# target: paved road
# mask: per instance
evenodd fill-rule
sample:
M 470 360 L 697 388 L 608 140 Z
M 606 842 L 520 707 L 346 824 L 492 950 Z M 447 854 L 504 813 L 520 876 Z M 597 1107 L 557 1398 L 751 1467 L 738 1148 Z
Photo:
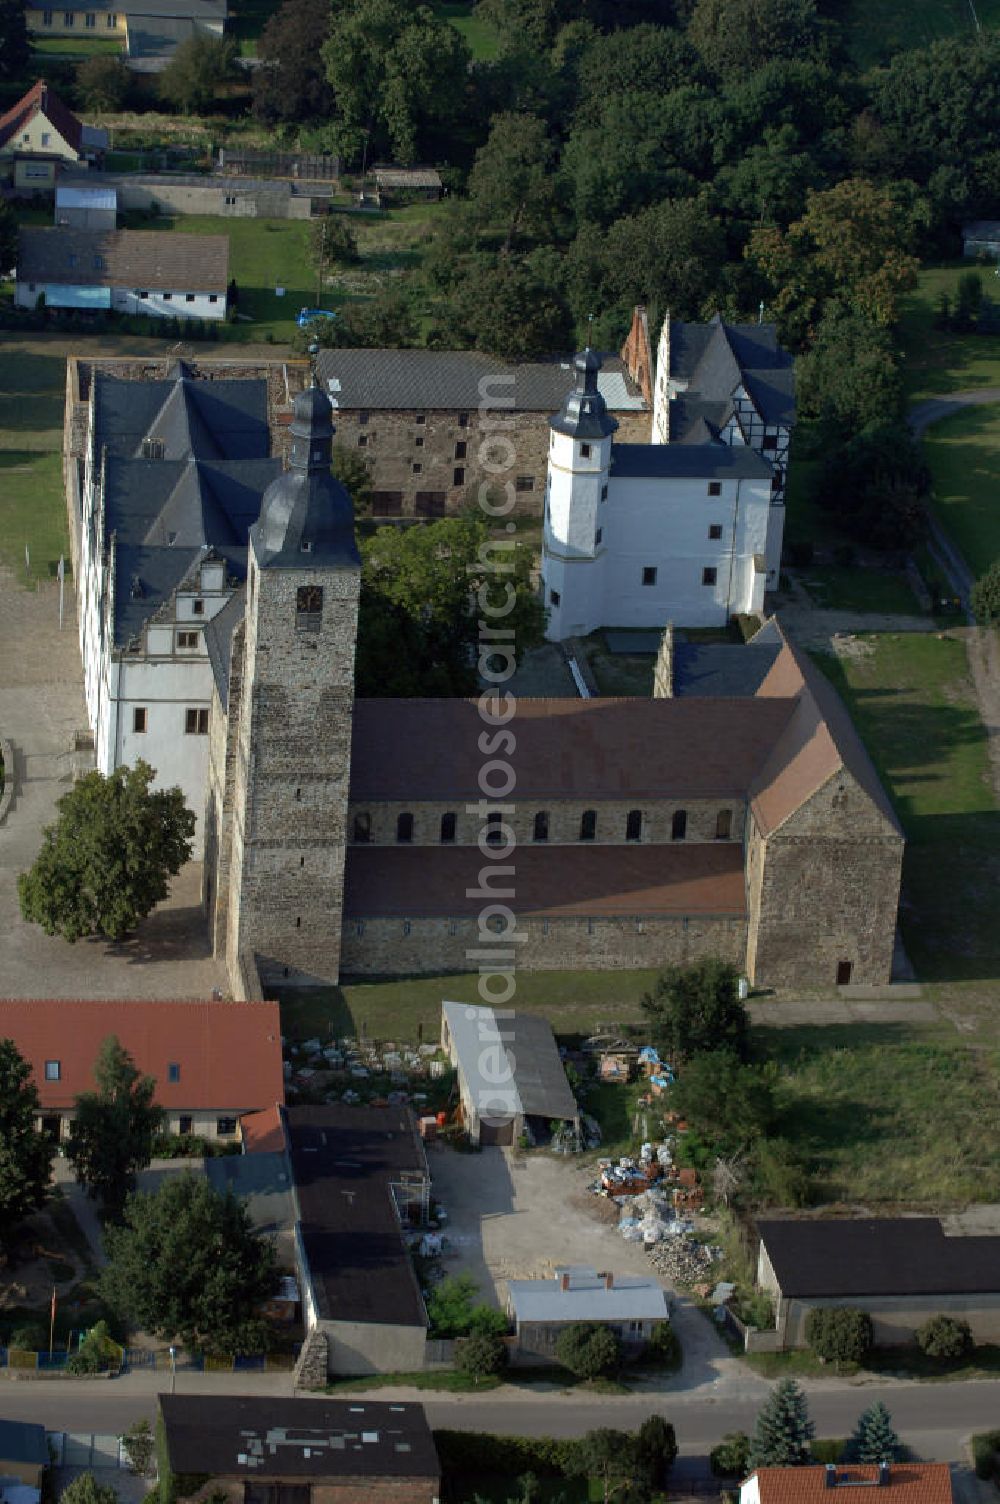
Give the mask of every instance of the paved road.
M 633 1427 L 655 1410 L 674 1422 L 682 1452 L 702 1456 L 727 1430 L 751 1429 L 760 1401 L 742 1397 L 728 1380 L 687 1394 L 667 1386 L 638 1395 L 582 1398 L 553 1392 L 540 1404 L 537 1389 L 528 1398 L 514 1386 L 482 1396 L 444 1396 L 395 1388 L 373 1391 L 369 1397 L 376 1400 L 423 1400 L 432 1426 L 522 1434 L 576 1435 L 600 1426 Z M 964 1441 L 973 1432 L 1000 1424 L 1000 1382 L 922 1384 L 822 1381 L 808 1384 L 810 1407 L 820 1436 L 843 1436 L 850 1432 L 860 1411 L 878 1398 L 885 1399 L 901 1437 L 926 1459 L 961 1461 Z M 153 1417 L 156 1394 L 170 1386 L 166 1374 L 141 1373 L 108 1382 L 53 1380 L 0 1384 L 0 1413 L 4 1418 L 40 1421 L 52 1429 L 120 1431 L 142 1416 Z M 291 1376 L 186 1374 L 177 1375 L 176 1393 L 288 1395 Z

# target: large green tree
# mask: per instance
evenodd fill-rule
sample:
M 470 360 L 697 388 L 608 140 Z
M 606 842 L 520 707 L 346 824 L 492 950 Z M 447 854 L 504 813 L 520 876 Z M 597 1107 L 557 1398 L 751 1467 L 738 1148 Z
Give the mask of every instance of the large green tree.
M 119 1496 L 116 1489 L 111 1485 L 98 1483 L 93 1473 L 84 1472 L 73 1479 L 59 1494 L 59 1504 L 119 1504 Z
M 428 6 L 405 0 L 360 0 L 335 12 L 331 32 L 323 50 L 327 76 L 336 98 L 336 136 L 340 150 L 351 159 L 359 159 L 367 141 L 369 162 L 389 153 L 397 162 L 408 163 L 428 154 L 435 135 L 441 138 L 460 119 L 466 94 L 470 56 L 466 43 L 448 20 L 438 17 Z
M 863 316 L 846 311 L 835 303 L 829 305 L 818 325 L 812 347 L 799 358 L 796 369 L 798 409 L 802 416 L 819 419 L 829 435 L 849 439 L 871 424 L 891 422 L 900 417 L 902 402 L 901 376 L 891 334 Z
M 611 1500 L 619 1495 L 629 1495 L 636 1487 L 635 1453 L 635 1436 L 629 1432 L 607 1428 L 600 1428 L 586 1433 L 577 1441 L 573 1461 L 573 1470 L 587 1479 L 596 1479 L 601 1485 L 604 1504 L 611 1504 Z
M 809 1416 L 806 1395 L 794 1378 L 778 1380 L 758 1414 L 751 1440 L 748 1463 L 751 1468 L 767 1466 L 801 1466 L 811 1462 L 810 1444 L 816 1430 Z
M 163 1129 L 164 1112 L 154 1101 L 156 1082 L 151 1076 L 141 1074 L 116 1036 L 110 1035 L 103 1041 L 93 1069 L 97 1090 L 79 1095 L 66 1152 L 82 1185 L 101 1202 L 105 1216 L 117 1216 L 134 1185 L 136 1173 L 151 1162 L 156 1135 Z
M 237 43 L 233 37 L 215 35 L 208 32 L 196 32 L 179 44 L 170 60 L 158 77 L 158 89 L 161 97 L 181 112 L 187 114 L 205 113 L 213 109 L 219 89 L 234 76 L 237 54 Z
M 475 348 L 510 361 L 531 361 L 566 352 L 573 345 L 573 321 L 561 288 L 562 266 L 558 253 L 550 247 L 540 247 L 526 255 L 511 255 L 482 252 L 463 257 L 455 270 L 454 281 L 435 309 L 438 321 L 427 338 L 432 346 L 442 348 Z
M 504 251 L 509 251 L 516 237 L 542 235 L 550 226 L 554 203 L 553 163 L 555 152 L 543 121 L 526 114 L 504 113 L 492 119 L 488 140 L 477 154 L 468 182 L 468 192 L 472 216 L 481 228 L 496 228 L 502 234 Z
M 580 1378 L 591 1379 L 610 1373 L 620 1366 L 622 1354 L 620 1342 L 609 1326 L 594 1322 L 578 1322 L 563 1328 L 558 1335 L 555 1347 L 555 1355 L 558 1362 Z
M 671 1103 L 703 1139 L 720 1153 L 732 1154 L 753 1144 L 770 1130 L 778 1117 L 774 1091 L 778 1072 L 773 1063 L 763 1066 L 745 1065 L 732 1050 L 723 1049 L 696 1054 L 687 1061 L 671 1093 Z
M 132 84 L 132 76 L 121 58 L 104 54 L 96 54 L 81 61 L 76 68 L 76 86 L 85 108 L 97 112 L 105 111 L 114 112 L 122 109 L 128 97 Z
M 278 1278 L 274 1244 L 253 1229 L 243 1204 L 228 1190 L 219 1194 L 205 1178 L 187 1173 L 166 1180 L 155 1194 L 134 1194 L 126 1202 L 122 1224 L 107 1229 L 106 1244 L 109 1262 L 101 1277 L 101 1293 L 112 1309 L 133 1324 L 166 1340 L 181 1339 L 187 1346 L 210 1353 L 234 1354 L 265 1351 L 267 1344 L 267 1325 L 257 1312 L 274 1292 Z
M 30 1067 L 10 1039 L 0 1039 L 0 1241 L 5 1240 L 13 1227 L 43 1204 L 48 1191 L 54 1147 L 50 1137 L 34 1128 L 40 1109 L 39 1098 Z
M 653 1043 L 670 1058 L 683 1061 L 704 1052 L 729 1051 L 738 1059 L 744 1059 L 747 1053 L 749 1021 L 746 1009 L 739 997 L 739 974 L 734 966 L 715 957 L 707 957 L 687 967 L 671 967 L 661 974 L 651 990 L 642 997 L 641 1005 L 648 1019 Z
M 358 695 L 376 696 L 473 694 L 477 687 L 477 654 L 483 602 L 506 613 L 496 620 L 511 631 L 516 660 L 542 640 L 545 617 L 533 586 L 531 552 L 509 540 L 491 541 L 485 523 L 476 517 L 451 518 L 409 529 L 382 527 L 362 543 L 362 587 L 357 660 Z M 501 673 L 501 665 L 493 663 L 490 671 Z M 407 643 L 407 652 L 400 653 L 400 642 Z
M 796 58 L 819 52 L 822 46 L 822 29 L 818 18 L 815 0 L 696 0 L 687 30 L 688 37 L 709 70 L 723 77 L 741 77 L 777 58 Z
M 270 16 L 257 43 L 258 65 L 253 74 L 253 113 L 267 124 L 302 122 L 314 127 L 327 119 L 333 110 L 334 95 L 326 76 L 322 50 L 331 29 L 331 8 L 327 0 L 286 0 Z
M 31 869 L 17 879 L 21 914 L 28 921 L 40 924 L 48 935 L 59 934 L 71 942 L 93 934 L 120 941 L 168 894 L 168 878 L 176 875 L 191 855 L 195 816 L 185 805 L 180 787 L 153 791 L 154 769 L 141 760 L 133 767 L 119 766 L 108 778 L 96 771 L 85 776 L 57 802 L 58 820 L 45 830 L 42 848 Z

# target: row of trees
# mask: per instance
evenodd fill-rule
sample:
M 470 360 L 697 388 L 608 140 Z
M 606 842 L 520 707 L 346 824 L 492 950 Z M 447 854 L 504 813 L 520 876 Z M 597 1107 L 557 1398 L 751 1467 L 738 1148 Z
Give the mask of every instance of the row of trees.
M 722 1477 L 744 1476 L 755 1467 L 788 1467 L 809 1465 L 815 1461 L 812 1448 L 815 1432 L 805 1393 L 795 1380 L 786 1377 L 776 1384 L 759 1412 L 752 1435 L 740 1432 L 731 1433 L 710 1453 L 713 1472 Z M 883 1402 L 878 1401 L 861 1413 L 854 1431 L 843 1448 L 842 1461 L 866 1463 L 892 1462 L 903 1458 L 904 1449 L 893 1427 L 890 1413 Z

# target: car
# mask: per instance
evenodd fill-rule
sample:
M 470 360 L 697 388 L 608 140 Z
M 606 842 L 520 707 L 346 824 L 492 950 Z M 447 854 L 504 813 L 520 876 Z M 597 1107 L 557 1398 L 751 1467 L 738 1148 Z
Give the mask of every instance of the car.
M 309 323 L 319 320 L 334 320 L 337 316 L 336 312 L 320 308 L 314 308 L 302 307 L 296 319 L 297 326 L 304 329 Z

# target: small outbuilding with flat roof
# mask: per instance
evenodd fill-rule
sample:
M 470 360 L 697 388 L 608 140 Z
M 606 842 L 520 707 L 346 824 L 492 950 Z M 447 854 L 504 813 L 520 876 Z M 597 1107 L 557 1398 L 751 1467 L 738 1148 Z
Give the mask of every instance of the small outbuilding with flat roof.
M 442 1044 L 457 1072 L 463 1121 L 472 1142 L 481 1146 L 515 1144 L 525 1131 L 537 1142 L 547 1140 L 553 1123 L 569 1123 L 579 1132 L 580 1109 L 574 1097 L 549 1024 L 538 1016 L 446 1001 L 442 1005 Z
M 655 1278 L 602 1272 L 586 1266 L 556 1267 L 553 1278 L 508 1281 L 507 1312 L 515 1327 L 517 1356 L 551 1361 L 560 1333 L 575 1323 L 596 1323 L 608 1327 L 625 1347 L 634 1351 L 647 1343 L 654 1330 L 670 1318 L 667 1296 Z
M 442 1471 L 423 1407 L 419 1404 L 300 1398 L 162 1394 L 159 1398 L 169 1467 L 174 1476 L 195 1475 L 206 1479 L 192 1499 L 225 1499 L 231 1504 L 352 1504 L 363 1496 L 367 1504 L 438 1504 Z

